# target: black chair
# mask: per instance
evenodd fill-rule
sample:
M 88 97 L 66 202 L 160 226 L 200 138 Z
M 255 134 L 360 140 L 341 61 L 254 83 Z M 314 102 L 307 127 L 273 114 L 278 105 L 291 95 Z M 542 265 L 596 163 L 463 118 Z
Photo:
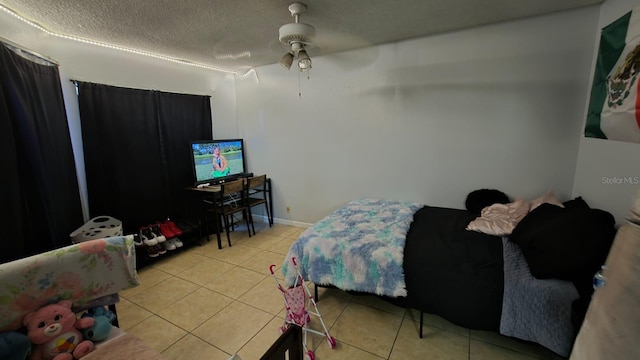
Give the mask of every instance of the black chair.
M 221 184 L 220 192 L 216 194 L 212 200 L 208 201 L 212 206 L 205 209 L 205 228 L 207 232 L 207 237 L 209 237 L 209 233 L 207 221 L 207 214 L 210 213 L 214 215 L 216 228 L 216 232 L 218 244 L 218 249 L 222 248 L 220 235 L 221 227 L 220 218 L 222 217 L 229 246 L 231 246 L 230 233 L 233 223 L 229 218 L 233 218 L 234 213 L 242 212 L 244 218 L 247 222 L 247 230 L 250 238 L 251 232 L 249 227 L 250 217 L 247 204 L 247 189 L 242 178 L 237 180 Z
M 268 222 L 270 228 L 272 225 L 272 220 L 271 215 L 269 211 L 268 196 L 267 191 L 267 178 L 266 175 L 264 175 L 247 178 L 247 186 L 246 184 L 248 195 L 247 202 L 249 217 L 254 236 L 255 234 L 255 229 L 251 212 L 251 208 L 258 205 L 264 204 L 267 216 Z

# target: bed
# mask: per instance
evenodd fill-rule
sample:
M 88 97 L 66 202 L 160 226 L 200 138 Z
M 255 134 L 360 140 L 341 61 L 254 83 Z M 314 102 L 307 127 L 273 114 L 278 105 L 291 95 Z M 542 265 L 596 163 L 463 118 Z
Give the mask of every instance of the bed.
M 566 228 L 567 223 L 557 227 L 541 226 L 540 218 L 547 220 L 546 214 L 562 208 L 554 205 L 540 206 L 531 222 L 526 215 L 522 220 L 523 230 L 516 228 L 513 232 L 522 243 L 518 244 L 506 237 L 466 230 L 469 224 L 478 215 L 465 210 L 426 206 L 422 204 L 376 199 L 362 199 L 349 202 L 309 228 L 292 244 L 282 268 L 286 283 L 292 285 L 295 273 L 289 259 L 296 256 L 303 277 L 320 286 L 330 286 L 349 291 L 376 294 L 397 305 L 439 315 L 458 325 L 473 329 L 497 331 L 504 335 L 538 343 L 563 356 L 569 355 L 576 334 L 575 303 L 586 296 L 572 276 L 557 276 L 539 275 L 540 269 L 548 265 L 535 263 L 538 277 L 533 277 L 527 258 L 534 259 L 539 249 L 538 239 L 547 237 L 548 233 L 566 236 L 560 228 Z M 583 279 L 590 269 L 581 273 Z M 613 223 L 604 225 L 613 228 Z M 587 228 L 579 231 L 592 231 Z M 606 252 L 601 257 L 603 262 Z

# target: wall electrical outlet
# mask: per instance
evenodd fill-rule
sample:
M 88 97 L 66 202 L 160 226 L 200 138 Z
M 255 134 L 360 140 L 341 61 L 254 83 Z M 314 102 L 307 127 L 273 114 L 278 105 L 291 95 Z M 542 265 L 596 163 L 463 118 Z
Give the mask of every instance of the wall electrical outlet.
M 291 209 L 290 206 L 287 205 L 286 208 L 286 212 L 289 213 L 290 213 Z

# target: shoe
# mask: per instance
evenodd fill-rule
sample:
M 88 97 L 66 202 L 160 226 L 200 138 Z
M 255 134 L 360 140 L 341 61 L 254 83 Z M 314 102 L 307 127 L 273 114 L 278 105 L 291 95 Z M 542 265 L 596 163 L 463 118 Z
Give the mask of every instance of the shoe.
M 183 234 L 183 231 L 172 221 L 168 218 L 167 219 L 165 222 L 169 227 L 169 229 L 176 235 L 174 236 L 179 236 Z
M 136 247 L 144 247 L 145 245 L 142 240 L 140 234 L 133 234 L 134 239 L 133 239 L 135 248 Z
M 158 225 L 156 224 L 152 224 L 148 226 L 151 232 L 156 238 L 159 244 L 160 243 L 165 242 L 167 238 L 163 235 L 162 234 Z
M 170 239 L 175 237 L 176 235 L 170 228 L 166 223 L 161 223 L 159 222 L 157 223 L 161 233 L 164 235 L 166 239 Z
M 147 246 L 154 246 L 158 244 L 158 242 L 156 238 L 147 227 L 142 227 L 140 230 L 140 239 L 141 237 L 143 243 Z
M 157 247 L 158 249 L 158 253 L 161 254 L 165 254 L 166 252 L 167 251 L 165 246 L 164 243 L 158 243 Z
M 175 250 L 176 248 L 175 240 L 173 239 L 168 239 L 164 244 L 165 248 L 170 251 Z
M 173 240 L 174 243 L 176 247 L 182 247 L 184 245 L 182 241 L 178 238 L 176 236 Z
M 155 245 L 153 246 L 148 246 L 147 248 L 147 252 L 149 257 L 158 257 L 159 255 L 159 253 L 157 247 L 159 246 Z

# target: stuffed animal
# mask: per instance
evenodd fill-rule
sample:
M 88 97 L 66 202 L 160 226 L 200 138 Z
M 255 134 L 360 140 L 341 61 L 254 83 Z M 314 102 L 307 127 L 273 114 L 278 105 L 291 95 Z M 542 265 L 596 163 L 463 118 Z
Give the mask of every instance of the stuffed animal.
M 79 359 L 93 350 L 94 344 L 89 340 L 84 340 L 81 333 L 77 330 L 90 327 L 94 324 L 95 320 L 89 317 L 87 318 L 76 319 L 76 315 L 71 310 L 71 301 L 64 300 L 54 304 L 47 305 L 34 312 L 30 313 L 25 316 L 23 323 L 27 328 L 27 335 L 30 341 L 37 346 L 33 350 L 31 360 L 68 360 Z
M 111 331 L 112 327 L 111 323 L 107 317 L 101 315 L 93 317 L 94 321 L 94 325 L 81 331 L 84 339 L 90 340 L 93 342 L 99 342 L 107 339 Z
M 89 317 L 94 318 L 95 321 L 93 326 L 82 330 L 83 337 L 94 342 L 99 342 L 108 338 L 112 328 L 112 323 L 116 316 L 114 313 L 102 307 L 96 307 L 90 309 L 82 315 L 82 318 Z
M 116 317 L 115 313 L 101 306 L 91 308 L 87 310 L 88 311 L 81 316 L 84 317 L 92 317 L 103 316 L 107 317 L 110 323 L 114 323 L 113 322 L 116 318 Z
M 9 332 L 0 333 L 0 359 L 5 360 L 26 360 L 31 350 L 31 342 L 27 336 L 19 332 L 13 331 L 7 331 Z

